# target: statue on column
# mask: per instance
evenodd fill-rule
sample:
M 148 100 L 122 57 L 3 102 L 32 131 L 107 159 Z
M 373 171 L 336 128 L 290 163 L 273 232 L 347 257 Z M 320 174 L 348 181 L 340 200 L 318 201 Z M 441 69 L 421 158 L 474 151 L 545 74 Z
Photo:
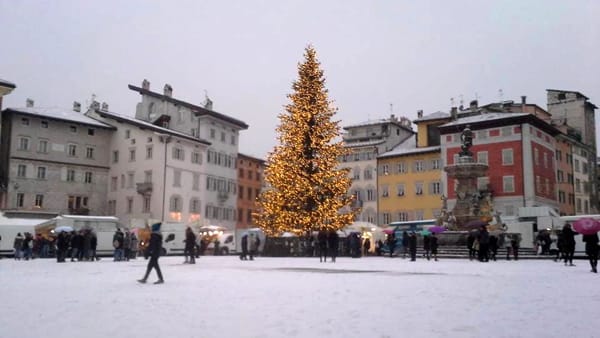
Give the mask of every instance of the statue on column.
M 463 131 L 461 135 L 461 151 L 458 156 L 468 156 L 472 157 L 473 155 L 469 150 L 472 145 L 473 134 L 470 128 L 470 125 L 467 125 Z

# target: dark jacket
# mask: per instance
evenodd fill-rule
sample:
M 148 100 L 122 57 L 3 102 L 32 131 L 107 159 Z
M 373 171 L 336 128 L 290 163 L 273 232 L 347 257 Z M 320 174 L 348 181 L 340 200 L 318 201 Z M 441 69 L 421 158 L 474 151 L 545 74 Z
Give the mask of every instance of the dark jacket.
M 159 257 L 161 253 L 162 249 L 162 243 L 163 239 L 162 234 L 161 234 L 157 232 L 153 232 L 151 235 L 150 240 L 149 247 L 148 245 L 147 252 L 148 256 L 155 258 Z
M 430 242 L 430 246 L 432 251 L 437 251 L 438 247 L 438 238 L 434 236 L 431 236 L 429 240 Z
M 573 249 L 574 249 L 575 245 L 575 241 L 574 237 L 576 233 L 570 228 L 564 227 L 562 233 L 562 238 L 563 244 L 566 250 Z
M 339 236 L 336 231 L 331 231 L 328 235 L 328 242 L 329 248 L 333 250 L 337 250 L 339 245 Z
M 586 247 L 586 254 L 592 256 L 597 255 L 598 253 L 598 246 L 599 238 L 597 232 L 596 234 L 588 235 L 584 235 L 582 239 L 586 244 L 585 249 Z
M 430 250 L 431 248 L 430 241 L 430 237 L 429 235 L 425 235 L 423 238 L 423 246 L 424 250 Z

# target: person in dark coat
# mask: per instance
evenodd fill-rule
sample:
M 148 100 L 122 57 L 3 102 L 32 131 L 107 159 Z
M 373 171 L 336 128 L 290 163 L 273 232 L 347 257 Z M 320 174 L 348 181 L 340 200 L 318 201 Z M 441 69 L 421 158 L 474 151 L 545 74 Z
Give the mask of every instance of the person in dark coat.
M 389 251 L 389 257 L 391 258 L 393 257 L 394 249 L 395 251 L 396 241 L 395 235 L 394 233 L 390 233 L 388 236 L 387 240 L 387 244 Z
M 562 232 L 564 252 L 564 262 L 566 267 L 568 262 L 570 266 L 576 266 L 572 263 L 575 247 L 575 241 L 574 237 L 576 234 L 572 229 L 570 224 L 566 224 L 563 228 Z
M 417 238 L 415 233 L 413 232 L 412 231 L 409 235 L 409 238 L 408 243 L 411 260 L 412 261 L 416 261 L 417 243 Z
M 19 261 L 22 255 L 22 251 L 24 239 L 21 233 L 18 233 L 14 240 L 13 244 L 14 252 L 14 259 Z
M 433 260 L 438 261 L 437 255 L 438 251 L 438 239 L 435 233 L 432 233 L 432 234 L 429 240 L 430 241 L 431 255 L 435 259 Z
M 584 235 L 582 240 L 586 243 L 585 247 L 592 270 L 590 271 L 597 274 L 598 255 L 599 249 L 598 245 L 599 239 L 597 233 L 588 235 Z
M 149 245 L 147 249 L 147 253 L 150 258 L 147 267 L 146 272 L 143 278 L 137 281 L 141 283 L 146 283 L 148 277 L 150 273 L 153 268 L 155 269 L 159 279 L 153 284 L 160 284 L 164 283 L 163 275 L 162 274 L 158 262 L 162 249 L 162 244 L 163 238 L 160 232 L 161 222 L 152 225 L 151 228 L 152 231 Z
M 56 258 L 57 256 L 57 261 L 58 263 L 63 262 L 65 262 L 65 258 L 68 250 L 69 244 L 69 238 L 67 233 L 63 231 L 59 233 L 56 241 L 57 251 Z
M 471 261 L 474 257 L 475 259 L 475 254 L 476 250 L 474 249 L 474 245 L 475 237 L 473 233 L 469 233 L 468 237 L 467 238 L 467 246 L 469 254 L 469 258 Z
M 90 234 L 90 258 L 93 262 L 94 260 L 98 261 L 99 259 L 99 257 L 97 255 L 97 242 L 98 242 L 96 233 L 92 231 Z
M 363 245 L 363 255 L 368 257 L 370 248 L 371 245 L 370 238 L 365 238 Z
M 196 236 L 191 228 L 192 227 L 187 227 L 186 230 L 185 237 L 185 241 L 184 239 L 185 244 L 184 253 L 185 259 L 184 263 L 195 264 L 195 252 L 194 254 L 196 240 Z
M 247 260 L 248 250 L 248 234 L 244 234 L 241 239 L 241 249 L 240 260 Z
M 326 262 L 327 256 L 327 232 L 324 230 L 322 230 L 318 232 L 317 241 L 318 241 L 319 249 L 320 262 Z
M 406 258 L 407 255 L 409 250 L 408 251 L 409 243 L 409 236 L 407 231 L 403 231 L 402 236 L 402 244 L 403 258 Z
M 338 252 L 339 246 L 339 236 L 335 230 L 330 230 L 328 234 L 328 242 L 329 252 L 333 263 L 335 263 Z
M 430 236 L 426 234 L 426 235 L 423 236 L 423 246 L 424 252 L 423 256 L 428 260 L 430 260 L 431 253 Z
M 511 237 L 511 249 L 515 261 L 518 260 L 519 251 L 520 245 L 520 238 L 518 234 L 513 234 Z
M 486 226 L 481 226 L 478 238 L 479 242 L 479 261 L 484 262 L 488 262 L 489 260 L 489 233 L 487 230 Z

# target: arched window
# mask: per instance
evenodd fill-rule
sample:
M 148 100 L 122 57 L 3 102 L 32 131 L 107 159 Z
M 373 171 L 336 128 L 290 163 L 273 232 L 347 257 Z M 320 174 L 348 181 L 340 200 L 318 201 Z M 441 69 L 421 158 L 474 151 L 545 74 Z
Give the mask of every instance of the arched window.
M 172 195 L 170 199 L 170 204 L 169 208 L 170 212 L 181 212 L 182 210 L 182 198 L 178 195 Z
M 189 212 L 192 213 L 200 213 L 201 207 L 200 200 L 197 198 L 192 198 L 190 201 Z

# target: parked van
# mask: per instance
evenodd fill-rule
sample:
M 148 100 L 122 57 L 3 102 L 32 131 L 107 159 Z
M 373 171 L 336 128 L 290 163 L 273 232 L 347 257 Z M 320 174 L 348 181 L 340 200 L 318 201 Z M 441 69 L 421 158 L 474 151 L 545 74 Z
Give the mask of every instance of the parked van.
M 162 250 L 161 255 L 183 255 L 185 247 L 185 231 L 188 226 L 183 223 L 172 223 L 166 222 L 161 224 L 161 231 L 163 238 Z M 140 250 L 144 250 L 149 243 L 151 231 L 149 227 L 144 227 L 142 228 L 138 228 L 138 238 L 140 245 Z

